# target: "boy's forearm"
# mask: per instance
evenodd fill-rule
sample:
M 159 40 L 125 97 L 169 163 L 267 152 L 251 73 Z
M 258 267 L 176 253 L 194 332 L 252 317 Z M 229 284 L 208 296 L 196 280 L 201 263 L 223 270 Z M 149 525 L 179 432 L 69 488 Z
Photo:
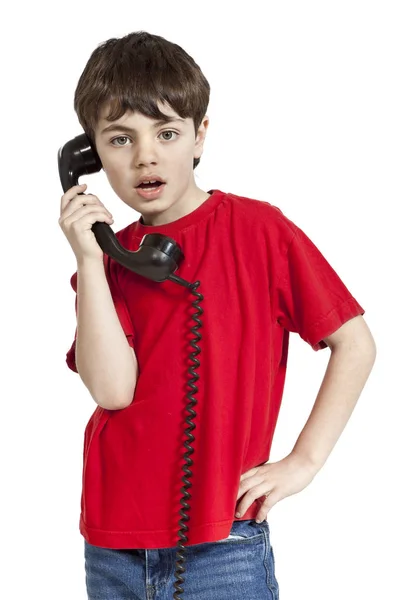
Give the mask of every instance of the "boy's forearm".
M 324 464 L 340 436 L 351 415 L 372 369 L 376 355 L 374 346 L 361 350 L 343 346 L 332 350 L 326 372 L 310 415 L 292 451 L 304 459 L 317 472 Z
M 133 350 L 129 345 L 116 312 L 104 269 L 103 261 L 89 261 L 78 263 L 77 272 L 78 281 L 77 294 L 77 335 L 75 353 L 77 369 L 81 378 L 97 404 L 102 407 L 110 410 L 121 409 L 131 403 L 136 385 L 137 375 L 137 362 Z

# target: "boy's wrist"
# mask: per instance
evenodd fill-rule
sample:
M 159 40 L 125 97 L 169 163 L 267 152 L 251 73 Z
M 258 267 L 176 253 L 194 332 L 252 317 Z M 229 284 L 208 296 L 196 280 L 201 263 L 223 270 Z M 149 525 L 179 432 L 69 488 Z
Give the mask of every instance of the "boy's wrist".
M 80 270 L 88 268 L 88 267 L 91 268 L 101 265 L 103 268 L 104 266 L 103 258 L 99 259 L 91 258 L 83 258 L 78 260 L 77 261 L 77 269 Z
M 318 463 L 311 458 L 311 457 L 300 452 L 295 450 L 291 450 L 293 451 L 289 454 L 294 457 L 293 458 L 301 463 L 306 468 L 315 475 L 318 471 L 322 468 L 323 464 Z

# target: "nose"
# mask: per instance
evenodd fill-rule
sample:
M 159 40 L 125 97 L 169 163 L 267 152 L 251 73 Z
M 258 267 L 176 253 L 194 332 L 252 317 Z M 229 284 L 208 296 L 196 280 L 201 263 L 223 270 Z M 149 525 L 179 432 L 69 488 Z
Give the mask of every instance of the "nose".
M 155 164 L 157 161 L 157 153 L 154 140 L 146 139 L 138 140 L 136 144 L 135 162 L 137 167 L 150 164 Z

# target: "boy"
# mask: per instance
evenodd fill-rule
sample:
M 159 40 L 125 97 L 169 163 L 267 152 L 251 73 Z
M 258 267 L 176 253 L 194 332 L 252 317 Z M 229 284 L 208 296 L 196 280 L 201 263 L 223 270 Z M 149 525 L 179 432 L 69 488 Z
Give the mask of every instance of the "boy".
M 115 234 L 123 247 L 136 252 L 144 234 L 161 233 L 180 243 L 186 257 L 176 273 L 189 282 L 200 281 L 202 323 L 196 401 L 195 433 L 184 591 L 188 598 L 248 599 L 280 597 L 267 514 L 276 502 L 307 487 L 324 463 L 345 426 L 373 366 L 376 352 L 374 340 L 363 318 L 365 312 L 307 235 L 271 203 L 213 189 L 206 192 L 196 186 L 193 172 L 200 160 L 208 126 L 209 84 L 193 59 L 179 46 L 148 32 L 135 32 L 119 39 L 110 39 L 93 51 L 77 85 L 74 106 L 81 124 L 97 150 L 111 187 L 122 201 L 142 215 L 139 219 Z M 186 401 L 189 313 L 190 292 L 171 281 L 154 282 L 125 268 L 102 252 L 90 228 L 97 220 L 112 224 L 112 216 L 95 195 L 79 195 L 87 186 L 73 186 L 62 196 L 60 224 L 77 258 L 77 269 L 70 281 L 76 294 L 77 330 L 66 360 L 70 369 L 77 371 L 97 404 L 85 430 L 80 531 L 85 540 L 86 582 L 89 598 L 146 598 L 156 592 L 172 598 L 182 492 L 182 452 Z M 314 408 L 291 453 L 279 462 L 267 464 L 283 393 L 290 331 L 298 333 L 315 351 L 329 346 L 332 356 Z

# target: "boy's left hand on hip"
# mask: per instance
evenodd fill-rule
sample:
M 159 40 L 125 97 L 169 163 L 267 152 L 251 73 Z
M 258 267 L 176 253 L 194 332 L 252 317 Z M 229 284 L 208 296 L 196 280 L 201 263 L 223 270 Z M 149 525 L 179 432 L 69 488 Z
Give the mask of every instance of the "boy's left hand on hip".
M 276 503 L 284 498 L 302 491 L 314 478 L 316 471 L 308 462 L 298 455 L 291 453 L 283 459 L 274 463 L 266 463 L 262 465 L 251 469 L 240 476 L 240 484 L 237 496 L 237 500 L 243 496 L 236 510 L 235 515 L 237 517 L 243 516 L 252 503 L 257 499 L 265 497 L 261 504 L 260 509 L 256 517 L 257 522 L 263 521 L 267 516 L 270 510 Z

